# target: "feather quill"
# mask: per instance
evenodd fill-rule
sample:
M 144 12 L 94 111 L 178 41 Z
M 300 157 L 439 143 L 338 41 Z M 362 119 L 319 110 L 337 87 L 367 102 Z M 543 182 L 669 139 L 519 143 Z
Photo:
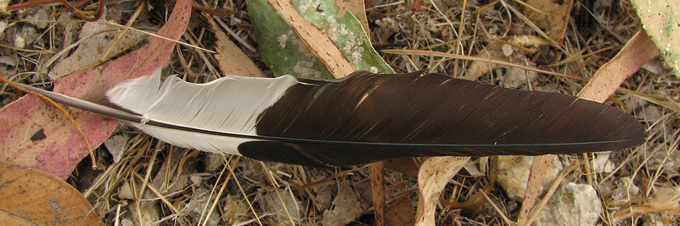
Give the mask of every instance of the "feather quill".
M 343 79 L 331 80 L 314 80 L 283 76 L 276 78 L 258 78 L 229 76 L 204 84 L 191 84 L 173 76 L 160 83 L 160 70 L 152 74 L 122 83 L 107 92 L 110 102 L 133 113 L 129 113 L 96 105 L 81 108 L 123 119 L 147 133 L 174 145 L 219 153 L 237 154 L 257 159 L 313 166 L 341 166 L 361 164 L 397 157 L 444 156 L 532 155 L 591 152 L 629 148 L 644 143 L 646 135 L 642 126 L 635 118 L 609 106 L 563 94 L 515 90 L 458 79 L 440 74 L 426 74 L 419 72 L 392 75 L 357 72 Z

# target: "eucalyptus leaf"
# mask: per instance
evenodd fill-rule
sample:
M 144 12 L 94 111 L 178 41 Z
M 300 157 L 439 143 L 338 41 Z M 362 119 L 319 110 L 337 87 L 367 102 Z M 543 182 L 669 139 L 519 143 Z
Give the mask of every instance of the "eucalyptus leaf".
M 660 51 L 666 63 L 674 70 L 676 77 L 680 77 L 680 69 L 678 65 L 678 61 L 680 57 L 680 1 L 660 1 L 638 0 L 631 0 L 643 24 L 645 30 Z
M 265 0 L 247 0 L 248 12 L 254 28 L 258 44 L 258 49 L 264 62 L 278 75 L 290 74 L 298 77 L 330 79 L 334 77 L 306 46 L 298 36 L 288 25 L 271 7 Z M 345 11 L 343 16 L 333 0 L 319 0 L 315 1 L 293 0 L 292 2 L 300 14 L 329 36 L 330 38 L 357 70 L 363 70 L 378 73 L 394 73 L 390 66 L 383 60 L 373 48 L 367 35 L 360 23 L 351 13 Z

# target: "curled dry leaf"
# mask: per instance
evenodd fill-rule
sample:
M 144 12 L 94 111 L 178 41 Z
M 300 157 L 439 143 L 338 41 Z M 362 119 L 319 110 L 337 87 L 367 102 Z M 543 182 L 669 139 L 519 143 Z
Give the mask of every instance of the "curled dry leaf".
M 418 182 L 420 193 L 416 221 L 417 221 L 416 226 L 434 226 L 436 209 L 440 194 L 453 176 L 460 170 L 469 159 L 469 157 L 433 157 L 426 160 L 421 166 L 418 175 Z
M 50 174 L 33 168 L 21 166 L 9 163 L 0 163 L 0 220 L 3 225 L 52 225 L 56 226 L 77 225 L 104 225 L 99 218 L 88 201 L 74 188 L 61 179 Z
M 415 221 L 414 217 L 415 213 L 413 202 L 408 196 L 401 198 L 390 205 L 386 211 L 386 224 L 392 226 L 409 226 L 414 225 Z
M 58 111 L 35 96 L 26 96 L 0 109 L 0 125 L 4 125 L 0 130 L 0 134 L 11 134 L 0 138 L 0 161 L 11 162 L 40 169 L 49 172 L 62 178 L 67 178 L 75 167 L 88 153 L 84 140 L 71 123 Z M 97 102 L 103 100 L 105 91 L 124 80 L 150 74 L 156 69 L 164 66 L 173 50 L 175 42 L 170 41 L 159 38 L 153 38 L 149 43 L 139 49 L 100 66 L 84 71 L 80 71 L 55 81 L 54 91 L 63 94 Z M 78 110 L 70 110 L 73 116 L 87 135 L 90 144 L 97 146 L 101 144 L 110 136 L 117 124 L 114 120 L 97 114 Z M 159 30 L 158 34 L 170 39 L 177 40 L 183 33 L 188 23 L 191 7 L 190 0 L 177 1 L 172 14 L 164 26 Z M 41 130 L 45 133 L 45 138 L 40 140 L 31 140 L 32 135 Z

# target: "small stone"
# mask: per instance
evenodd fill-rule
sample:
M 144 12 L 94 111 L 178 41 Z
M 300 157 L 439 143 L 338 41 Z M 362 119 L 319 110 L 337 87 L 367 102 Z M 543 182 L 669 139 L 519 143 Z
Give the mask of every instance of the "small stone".
M 124 135 L 115 135 L 104 141 L 104 145 L 112 156 L 113 156 L 114 163 L 118 163 L 122 158 L 124 152 L 127 150 L 128 146 L 128 137 Z
M 574 225 L 587 226 L 596 224 L 602 211 L 602 204 L 595 190 L 592 186 L 585 184 L 578 184 L 571 182 L 561 185 L 540 213 L 534 224 L 536 226 L 569 226 Z
M 609 160 L 610 153 L 608 152 L 604 152 L 606 153 L 595 153 L 596 157 L 591 160 L 591 168 L 593 172 L 598 173 L 610 173 L 615 169 L 615 165 Z
M 129 183 L 123 183 L 118 192 L 117 195 L 120 199 L 124 199 L 133 200 L 135 199 L 135 195 L 133 194 L 132 189 Z
M 39 9 L 35 11 L 33 15 L 28 16 L 26 19 L 30 22 L 34 24 L 38 29 L 44 29 L 50 24 L 45 21 L 48 21 L 49 19 L 48 11 L 44 8 L 39 8 Z
M 502 49 L 503 54 L 507 57 L 508 56 L 513 55 L 511 54 L 515 51 L 513 51 L 513 47 L 512 46 L 508 44 L 504 44 L 501 49 Z
M 202 212 L 204 211 L 210 210 L 211 205 L 213 204 L 212 201 L 205 201 L 211 196 L 211 192 L 204 188 L 197 188 L 195 194 L 194 198 L 191 199 L 187 205 L 188 208 L 192 208 L 189 214 L 193 219 L 199 219 L 207 213 Z M 204 225 L 213 226 L 218 225 L 220 220 L 221 216 L 219 211 L 214 210 Z
M 225 168 L 223 159 L 224 155 L 223 154 L 211 153 L 207 152 L 204 159 L 206 171 L 211 172 L 221 170 L 224 166 Z
M 511 199 L 522 202 L 524 199 L 524 193 L 525 193 L 531 167 L 534 156 L 499 156 L 498 161 L 498 182 L 505 191 L 506 193 Z M 555 156 L 547 172 L 543 182 L 543 191 L 552 184 L 552 183 L 563 168 L 557 156 Z
M 633 181 L 632 177 L 622 177 L 616 181 L 616 187 L 611 196 L 611 199 L 619 201 L 636 199 L 637 198 L 639 193 L 640 193 L 640 188 L 635 185 Z

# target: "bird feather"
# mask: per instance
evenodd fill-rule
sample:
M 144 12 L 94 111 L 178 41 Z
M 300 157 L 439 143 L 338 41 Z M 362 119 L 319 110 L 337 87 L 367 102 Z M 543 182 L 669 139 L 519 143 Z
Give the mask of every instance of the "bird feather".
M 633 117 L 610 106 L 563 94 L 509 89 L 454 78 L 442 74 L 418 72 L 399 74 L 374 74 L 367 72 L 356 72 L 345 78 L 333 80 L 315 80 L 298 78 L 287 75 L 274 78 L 256 78 L 236 76 L 227 76 L 205 84 L 193 84 L 172 76 L 161 83 L 159 70 L 153 74 L 121 83 L 107 92 L 110 102 L 131 112 L 124 112 L 97 105 L 96 109 L 85 109 L 123 119 L 148 134 L 175 145 L 218 153 L 237 154 L 257 159 L 313 166 L 341 166 L 361 164 L 397 157 L 446 156 L 531 155 L 590 152 L 623 149 L 638 145 L 645 141 L 646 134 L 641 124 Z

